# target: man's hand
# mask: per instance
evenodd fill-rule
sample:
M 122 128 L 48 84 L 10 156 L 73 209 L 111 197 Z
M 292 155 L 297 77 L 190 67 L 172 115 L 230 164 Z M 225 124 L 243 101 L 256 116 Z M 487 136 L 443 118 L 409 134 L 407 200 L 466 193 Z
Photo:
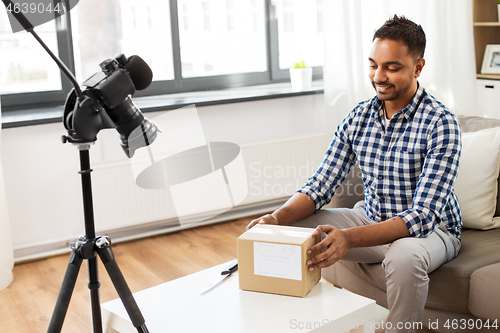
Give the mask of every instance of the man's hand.
M 330 266 L 342 258 L 349 249 L 349 242 L 346 233 L 342 230 L 329 225 L 319 225 L 313 233 L 313 235 L 319 235 L 323 232 L 327 233 L 325 239 L 310 248 L 307 252 L 309 254 L 313 253 L 313 254 L 317 253 L 314 257 L 307 261 L 307 265 L 309 266 L 309 271 Z M 327 249 L 323 252 L 320 251 L 325 248 Z
M 316 208 L 313 200 L 308 195 L 298 192 L 297 192 L 280 208 L 276 210 L 271 214 L 268 214 L 253 220 L 247 225 L 246 230 L 248 230 L 257 224 L 288 225 L 306 217 L 314 213 Z
M 251 221 L 246 227 L 246 231 L 250 229 L 257 224 L 267 224 L 278 225 L 278 219 L 272 214 L 267 214 Z
M 308 250 L 308 254 L 313 253 L 314 257 L 307 261 L 310 271 L 312 270 L 330 266 L 342 258 L 349 249 L 353 248 L 375 246 L 391 243 L 397 239 L 410 236 L 409 231 L 404 221 L 400 217 L 396 216 L 383 222 L 345 229 L 338 229 L 329 225 L 321 225 L 316 228 L 312 235 L 318 235 L 324 232 L 327 234 L 326 238 Z M 327 248 L 324 252 L 320 253 L 323 248 Z

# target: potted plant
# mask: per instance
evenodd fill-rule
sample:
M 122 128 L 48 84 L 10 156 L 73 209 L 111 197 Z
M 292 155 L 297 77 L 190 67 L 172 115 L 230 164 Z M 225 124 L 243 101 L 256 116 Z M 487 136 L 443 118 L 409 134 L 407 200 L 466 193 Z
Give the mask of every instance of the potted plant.
M 312 79 L 312 67 L 308 67 L 303 59 L 298 62 L 294 62 L 292 68 L 290 68 L 290 76 L 292 87 L 292 91 L 296 92 L 297 91 L 303 91 L 311 89 Z

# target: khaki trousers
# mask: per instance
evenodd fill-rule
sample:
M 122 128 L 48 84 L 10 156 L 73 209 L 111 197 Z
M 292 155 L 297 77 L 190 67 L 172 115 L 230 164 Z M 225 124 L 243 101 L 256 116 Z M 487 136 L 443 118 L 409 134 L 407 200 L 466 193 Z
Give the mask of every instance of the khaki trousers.
M 421 319 L 427 298 L 429 279 L 428 275 L 440 266 L 456 257 L 460 249 L 460 241 L 442 226 L 425 238 L 408 237 L 397 240 L 390 244 L 371 247 L 350 249 L 342 259 L 359 263 L 381 263 L 386 273 L 387 295 L 389 310 L 386 326 L 387 332 L 415 332 Z M 323 210 L 290 225 L 297 226 L 315 228 L 319 225 L 330 225 L 342 230 L 343 229 L 377 223 L 367 217 L 364 207 L 364 201 L 359 201 L 353 209 L 341 208 Z

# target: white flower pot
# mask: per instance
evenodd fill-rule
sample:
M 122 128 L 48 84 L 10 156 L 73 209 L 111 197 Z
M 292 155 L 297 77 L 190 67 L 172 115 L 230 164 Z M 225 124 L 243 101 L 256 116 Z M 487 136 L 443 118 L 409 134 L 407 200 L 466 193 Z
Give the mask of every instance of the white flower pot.
M 303 91 L 311 89 L 312 79 L 312 68 L 311 67 L 307 68 L 290 68 L 290 76 L 292 87 L 292 91 L 296 92 Z

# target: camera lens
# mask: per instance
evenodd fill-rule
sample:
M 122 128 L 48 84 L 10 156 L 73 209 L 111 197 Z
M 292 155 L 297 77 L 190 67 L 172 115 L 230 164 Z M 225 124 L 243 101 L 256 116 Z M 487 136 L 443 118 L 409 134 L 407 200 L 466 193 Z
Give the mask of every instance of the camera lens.
M 115 125 L 117 130 L 120 134 L 121 141 L 121 145 L 126 155 L 130 158 L 133 156 L 136 149 L 150 145 L 155 139 L 159 130 L 156 124 L 143 116 L 142 112 L 134 104 L 130 97 L 127 97 L 122 104 L 113 109 L 108 109 L 107 113 Z

